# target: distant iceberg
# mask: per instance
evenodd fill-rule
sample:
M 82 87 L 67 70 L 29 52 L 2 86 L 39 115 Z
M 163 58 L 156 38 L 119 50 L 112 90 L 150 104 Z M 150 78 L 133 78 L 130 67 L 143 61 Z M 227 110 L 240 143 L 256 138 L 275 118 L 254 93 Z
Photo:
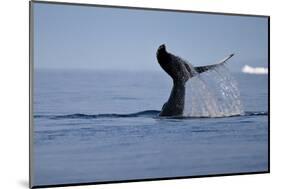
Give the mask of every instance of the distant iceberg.
M 251 74 L 268 74 L 268 68 L 262 67 L 253 67 L 246 65 L 242 68 L 242 72 L 244 73 Z

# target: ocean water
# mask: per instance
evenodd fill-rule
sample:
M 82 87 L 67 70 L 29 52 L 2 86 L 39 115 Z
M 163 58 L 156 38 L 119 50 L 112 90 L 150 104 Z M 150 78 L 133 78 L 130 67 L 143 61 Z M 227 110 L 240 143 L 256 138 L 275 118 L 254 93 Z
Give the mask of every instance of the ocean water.
M 169 96 L 172 85 L 171 79 L 163 72 L 92 71 L 88 70 L 34 70 L 34 126 L 32 158 L 33 162 L 33 185 L 45 185 L 140 179 L 206 175 L 233 173 L 258 172 L 268 170 L 268 75 L 232 74 L 237 81 L 245 114 L 240 116 L 217 118 L 201 118 L 169 119 L 156 117 Z

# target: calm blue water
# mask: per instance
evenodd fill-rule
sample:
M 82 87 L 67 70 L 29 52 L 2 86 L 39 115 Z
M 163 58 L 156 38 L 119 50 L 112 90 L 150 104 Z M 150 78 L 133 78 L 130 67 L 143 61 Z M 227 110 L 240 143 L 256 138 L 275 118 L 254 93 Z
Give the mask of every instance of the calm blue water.
M 268 108 L 267 75 L 257 75 L 233 74 L 238 82 L 246 115 L 242 116 L 222 118 L 215 118 L 165 119 L 156 117 L 158 112 L 169 97 L 172 83 L 169 77 L 163 72 L 111 72 L 56 70 L 35 71 L 34 80 L 34 146 L 33 155 L 34 169 L 33 176 L 35 185 L 42 185 L 136 179 L 171 177 L 231 173 L 267 171 L 268 159 Z

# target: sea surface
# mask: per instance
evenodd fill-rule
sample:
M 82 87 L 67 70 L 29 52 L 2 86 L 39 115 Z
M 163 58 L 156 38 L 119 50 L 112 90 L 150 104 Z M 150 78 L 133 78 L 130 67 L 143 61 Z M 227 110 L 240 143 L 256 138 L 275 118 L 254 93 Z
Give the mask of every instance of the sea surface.
M 238 83 L 244 110 L 244 115 L 219 118 L 195 118 L 175 119 L 159 118 L 157 115 L 168 98 L 173 82 L 165 72 L 98 71 L 86 70 L 34 70 L 34 97 L 33 101 L 34 115 L 32 162 L 33 162 L 33 185 L 46 185 L 125 180 L 206 175 L 268 171 L 268 75 L 252 75 L 239 73 L 233 74 Z

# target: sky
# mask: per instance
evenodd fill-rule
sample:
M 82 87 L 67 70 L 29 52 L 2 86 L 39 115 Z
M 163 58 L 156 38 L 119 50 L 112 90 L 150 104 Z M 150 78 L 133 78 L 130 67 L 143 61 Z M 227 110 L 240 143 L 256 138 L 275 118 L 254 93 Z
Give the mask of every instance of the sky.
M 159 45 L 165 44 L 168 51 L 187 60 L 195 66 L 212 64 L 217 62 L 232 53 L 236 54 L 229 62 L 229 68 L 234 71 L 239 71 L 245 65 L 256 67 L 267 67 L 268 53 L 268 21 L 266 17 L 259 17 L 237 16 L 175 12 L 113 8 L 91 7 L 85 6 L 52 4 L 34 3 L 34 65 L 35 69 L 77 69 L 110 70 L 151 71 L 162 71 L 156 60 L 156 52 Z

